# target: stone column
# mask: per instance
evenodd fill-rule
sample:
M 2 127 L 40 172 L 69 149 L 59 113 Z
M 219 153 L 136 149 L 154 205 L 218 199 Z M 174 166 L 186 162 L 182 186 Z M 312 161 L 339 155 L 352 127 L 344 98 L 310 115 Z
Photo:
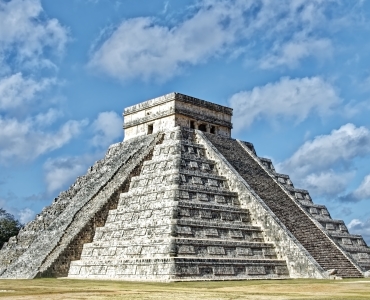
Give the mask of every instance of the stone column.
M 210 133 L 210 127 L 212 127 L 208 124 L 206 124 L 206 132 L 209 133 Z

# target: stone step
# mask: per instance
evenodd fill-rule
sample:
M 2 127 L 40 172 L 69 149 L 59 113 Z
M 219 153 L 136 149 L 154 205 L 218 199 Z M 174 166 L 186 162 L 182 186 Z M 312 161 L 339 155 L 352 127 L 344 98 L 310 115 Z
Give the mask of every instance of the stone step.
M 332 218 L 328 219 L 324 217 L 321 217 L 319 214 L 316 219 L 319 221 L 322 221 L 326 223 L 330 223 L 336 225 L 342 225 L 346 226 L 345 225 L 343 220 L 333 219 Z
M 141 175 L 152 174 L 158 175 L 159 171 L 162 175 L 162 172 L 164 172 L 178 168 L 178 163 L 179 158 L 173 157 L 172 158 L 168 158 L 161 160 L 150 160 L 145 162 L 142 168 Z
M 192 155 L 191 156 L 182 154 L 180 160 L 180 164 L 182 167 L 186 167 L 193 168 L 193 165 L 189 163 L 192 162 L 193 162 L 197 163 L 199 168 L 200 168 L 202 164 L 208 164 L 211 170 L 217 170 L 216 165 L 217 164 L 213 161 L 208 159 L 206 156 L 200 157 Z M 209 168 L 203 168 L 206 170 Z
M 350 246 L 354 245 L 357 246 L 361 246 L 363 245 L 363 241 L 362 236 L 346 233 L 340 234 L 334 234 L 336 233 L 330 235 L 332 236 L 334 241 L 336 241 L 340 243 L 346 244 Z
M 150 214 L 150 212 L 155 212 L 162 215 L 172 215 L 171 211 L 177 206 L 175 201 L 173 200 L 170 200 L 166 201 L 150 201 L 145 204 L 147 205 L 142 205 L 142 203 L 132 203 L 126 202 L 124 203 L 120 202 L 116 210 L 111 212 L 109 216 L 113 216 L 114 213 L 116 216 L 125 214 L 134 213 L 139 214 L 143 213 Z M 145 218 L 147 217 L 143 216 L 141 217 Z
M 185 175 L 191 177 L 195 176 L 198 177 L 209 179 L 212 179 L 220 181 L 225 181 L 227 180 L 226 177 L 201 171 L 197 170 L 189 170 L 181 168 L 179 171 L 179 172 L 181 175 Z
M 330 224 L 330 220 L 332 220 L 332 218 L 328 215 L 320 215 L 313 213 L 311 213 L 309 209 L 305 210 L 310 214 L 311 214 L 312 217 L 320 222 L 324 222 L 326 224 L 328 221 Z
M 228 189 L 224 189 L 208 187 L 195 185 L 188 185 L 182 184 L 184 185 L 179 186 L 180 196 L 180 198 L 185 199 L 192 199 L 197 198 L 196 195 L 198 193 L 213 195 L 219 195 L 227 197 L 232 197 L 237 199 L 238 198 L 238 194 L 234 192 L 232 192 Z M 188 195 L 181 193 L 181 191 L 189 193 L 188 194 Z
M 364 245 L 358 245 L 358 246 L 342 244 L 343 245 L 341 245 L 344 250 L 347 251 L 351 253 L 366 253 L 370 254 L 370 248 Z
M 181 146 L 182 153 L 183 152 L 191 153 L 195 153 L 199 150 L 203 152 L 204 154 L 205 150 L 205 147 L 203 145 L 195 143 L 196 142 L 191 142 L 183 143 L 182 141 Z
M 207 138 L 218 150 L 255 192 L 264 202 L 320 265 L 325 268 L 334 269 L 338 269 L 338 276 L 347 277 L 362 276 L 361 272 L 355 266 L 352 262 L 350 257 L 346 257 L 332 241 L 322 231 L 309 216 L 302 211 L 298 203 L 286 194 L 285 190 L 289 190 L 291 194 L 295 195 L 296 200 L 298 197 L 298 193 L 302 199 L 309 193 L 307 191 L 293 188 L 288 189 L 279 184 L 272 178 L 272 174 L 267 172 L 265 168 L 261 166 L 256 157 L 245 149 L 235 140 L 214 135 L 208 134 L 204 134 Z
M 84 244 L 84 252 L 86 249 L 105 248 L 109 248 L 113 247 L 117 248 L 138 247 L 144 247 L 164 246 L 168 247 L 170 243 L 171 238 L 169 234 L 167 236 L 159 237 L 148 238 L 147 236 L 133 236 L 135 237 L 127 240 L 123 239 L 101 240 L 95 240 L 91 243 Z
M 176 237 L 184 237 L 188 238 L 192 237 L 199 238 L 222 238 L 226 240 L 246 240 L 252 242 L 263 242 L 263 237 L 260 231 L 254 230 L 243 230 L 236 226 L 233 229 L 221 227 L 217 228 L 218 227 L 202 226 L 204 227 L 196 226 L 185 226 L 177 225 L 176 230 Z
M 89 263 L 92 260 L 96 260 L 97 262 L 110 261 L 118 259 L 140 258 L 151 257 L 164 257 L 168 256 L 169 250 L 168 244 L 152 244 L 149 243 L 145 244 L 119 245 L 113 245 L 105 244 L 99 247 L 94 244 L 93 246 L 85 247 L 84 248 L 81 255 L 81 259 Z
M 241 212 L 239 213 L 210 210 L 202 209 L 192 209 L 180 208 L 177 218 L 182 219 L 186 219 L 193 220 L 191 219 L 217 220 L 223 222 L 231 222 L 229 223 L 240 222 L 250 224 L 251 221 L 248 213 Z
M 316 208 L 318 210 L 324 209 L 327 210 L 327 207 L 324 205 L 314 204 L 316 203 L 310 202 L 305 202 L 301 201 L 299 202 L 303 207 L 312 208 Z
M 240 213 L 249 214 L 248 210 L 246 209 L 242 209 L 241 207 L 237 206 L 225 205 L 221 203 L 208 203 L 197 201 L 189 201 L 179 200 L 177 206 L 182 208 L 201 209 L 216 211 L 230 212 L 235 213 Z
M 179 179 L 180 185 L 185 185 L 202 186 L 214 188 L 228 189 L 228 187 L 227 182 L 225 177 L 221 177 L 209 176 L 209 174 L 188 174 L 182 171 L 179 175 Z
M 116 231 L 116 235 L 123 239 L 126 237 L 133 235 L 141 236 L 147 234 L 153 237 L 153 238 L 158 235 L 162 235 L 166 233 L 171 233 L 172 224 L 169 223 L 174 222 L 169 218 L 159 224 L 152 220 L 148 220 L 148 222 L 141 220 L 133 222 L 125 222 L 107 223 L 104 229 L 96 230 L 96 234 L 103 234 L 109 236 L 111 232 Z
M 224 194 L 206 193 L 197 192 L 185 191 L 180 191 L 180 194 L 179 201 L 184 201 L 184 202 L 201 204 L 202 203 L 217 204 L 215 205 L 220 204 L 231 207 L 238 207 L 240 204 L 238 198 L 233 195 L 222 193 Z
M 262 279 L 287 278 L 289 275 L 285 262 L 280 260 L 265 260 L 233 259 L 208 259 L 179 257 L 173 258 L 152 258 L 138 259 L 118 260 L 109 266 L 92 262 L 90 266 L 77 261 L 72 262 L 69 277 L 82 277 L 97 278 L 124 278 L 130 280 L 150 279 L 156 277 L 151 274 L 159 275 L 163 278 L 167 278 L 167 280 L 179 281 L 186 280 L 224 280 L 247 279 Z
M 260 157 L 257 158 L 261 161 L 262 165 L 270 171 L 274 172 L 275 170 L 275 169 L 271 160 L 271 159 Z
M 212 193 L 216 194 L 223 193 L 229 193 L 230 191 L 225 182 L 225 186 L 223 185 L 220 186 L 219 183 L 210 182 L 210 184 L 202 184 L 203 182 L 200 177 L 200 179 L 194 179 L 194 180 L 199 182 L 199 184 L 193 184 L 189 178 L 190 182 L 185 182 L 181 181 L 180 184 L 179 189 L 184 190 L 193 191 L 197 191 L 207 193 Z
M 221 257 L 245 257 L 262 259 L 260 258 L 276 258 L 276 253 L 273 244 L 241 241 L 231 241 L 207 239 L 175 239 L 176 249 L 175 253 L 179 256 L 197 256 L 206 257 L 210 256 Z
M 369 271 L 370 269 L 370 262 L 365 262 L 359 261 L 360 266 L 366 271 Z
M 205 239 L 175 239 L 173 249 L 171 251 L 172 255 L 200 257 L 248 257 L 252 259 L 261 259 L 265 258 L 276 259 L 276 254 L 272 244 L 264 243 L 219 240 Z M 125 244 L 121 241 L 105 242 L 94 242 L 85 245 L 81 255 L 81 259 L 90 259 L 94 257 L 110 256 L 124 258 L 131 257 L 144 257 L 148 255 L 152 255 L 157 257 L 162 256 L 167 256 L 170 250 L 168 243 L 152 243 L 148 240 L 144 243 L 135 240 Z
M 190 226 L 202 227 L 217 228 L 226 229 L 241 230 L 257 232 L 262 232 L 260 227 L 247 224 L 244 224 L 240 222 L 228 223 L 222 223 L 215 220 L 206 220 L 192 219 L 194 220 L 188 219 L 189 220 L 183 219 L 177 219 L 176 222 L 177 225 Z
M 211 278 L 213 279 L 218 276 L 227 276 L 226 278 L 269 278 L 277 278 L 282 275 L 288 276 L 288 272 L 285 261 L 273 260 L 259 260 L 237 259 L 205 259 L 183 258 L 175 258 L 176 266 L 176 275 L 180 277 L 201 278 Z

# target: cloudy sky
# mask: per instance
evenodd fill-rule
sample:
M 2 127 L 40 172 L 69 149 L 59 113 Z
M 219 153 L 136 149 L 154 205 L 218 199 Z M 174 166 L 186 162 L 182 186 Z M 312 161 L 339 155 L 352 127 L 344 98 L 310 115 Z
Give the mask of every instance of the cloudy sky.
M 102 158 L 108 146 L 123 139 L 122 114 L 124 107 L 174 91 L 235 108 L 233 137 L 254 143 L 258 154 L 272 159 L 278 171 L 290 175 L 296 187 L 309 190 L 315 202 L 328 206 L 333 218 L 344 219 L 353 233 L 362 233 L 370 244 L 370 1 L 310 0 L 194 0 L 190 1 L 68 0 L 0 0 L 0 204 L 23 222 L 27 222 L 97 160 Z

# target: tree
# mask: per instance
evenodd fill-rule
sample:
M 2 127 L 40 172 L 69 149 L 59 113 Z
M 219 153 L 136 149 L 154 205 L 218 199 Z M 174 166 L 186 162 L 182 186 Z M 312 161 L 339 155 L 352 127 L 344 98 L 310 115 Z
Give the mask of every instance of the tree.
M 6 241 L 7 243 L 9 239 L 9 238 L 17 235 L 22 226 L 22 225 L 19 221 L 15 219 L 13 215 L 5 211 L 4 209 L 0 208 L 0 250 Z

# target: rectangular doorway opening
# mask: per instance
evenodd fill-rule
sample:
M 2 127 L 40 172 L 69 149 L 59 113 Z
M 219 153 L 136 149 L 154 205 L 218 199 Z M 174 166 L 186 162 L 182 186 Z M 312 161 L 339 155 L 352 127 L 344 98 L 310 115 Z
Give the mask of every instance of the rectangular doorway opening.
M 208 131 L 207 130 L 206 124 L 200 124 L 198 127 L 199 130 L 204 132 Z
M 154 128 L 153 124 L 149 124 L 147 130 L 147 134 L 152 134 L 153 132 L 153 126 Z
M 190 127 L 191 129 L 195 129 L 195 122 L 194 121 L 190 121 Z

